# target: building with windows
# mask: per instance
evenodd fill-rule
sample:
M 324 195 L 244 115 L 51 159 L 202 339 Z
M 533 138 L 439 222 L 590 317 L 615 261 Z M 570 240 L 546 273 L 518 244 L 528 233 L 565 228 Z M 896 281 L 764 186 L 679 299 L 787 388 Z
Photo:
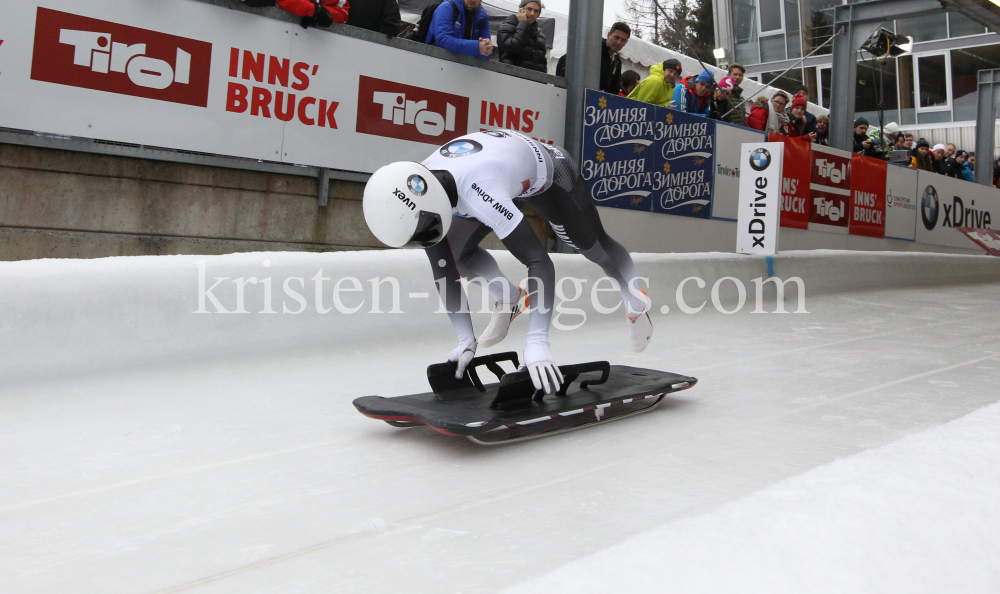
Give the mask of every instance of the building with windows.
M 886 21 L 882 26 L 898 34 L 913 37 L 912 53 L 880 63 L 869 60 L 867 54 L 860 54 L 855 112 L 875 124 L 880 101 L 884 109 L 884 122 L 898 122 L 901 128 L 934 142 L 952 142 L 970 151 L 974 147 L 978 70 L 1000 68 L 1000 36 L 955 11 L 931 16 Z M 805 84 L 813 101 L 827 108 L 836 89 L 831 89 L 832 44 L 823 45 L 832 36 L 832 7 L 857 0 L 714 0 L 717 45 L 726 49 L 728 60 L 746 65 L 749 78 L 790 91 Z M 779 77 L 783 71 L 794 66 L 790 71 Z M 802 56 L 810 56 L 797 65 Z

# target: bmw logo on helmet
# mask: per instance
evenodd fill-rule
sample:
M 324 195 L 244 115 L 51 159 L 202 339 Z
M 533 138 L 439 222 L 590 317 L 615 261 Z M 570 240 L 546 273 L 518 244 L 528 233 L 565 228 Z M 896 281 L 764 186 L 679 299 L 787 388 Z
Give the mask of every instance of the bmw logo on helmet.
M 925 189 L 921 201 L 921 215 L 924 226 L 928 230 L 933 230 L 937 223 L 939 216 L 939 201 L 936 189 L 932 186 L 928 185 Z
M 753 151 L 750 156 L 750 165 L 753 170 L 758 171 L 762 171 L 770 165 L 771 161 L 771 156 L 768 150 L 764 148 L 758 148 Z
M 427 183 L 425 179 L 419 175 L 413 174 L 408 177 L 407 184 L 408 189 L 416 196 L 423 196 L 427 191 Z
M 443 156 L 453 158 L 463 157 L 480 152 L 483 148 L 481 144 L 472 140 L 466 139 L 459 139 L 448 144 L 442 147 L 438 152 Z

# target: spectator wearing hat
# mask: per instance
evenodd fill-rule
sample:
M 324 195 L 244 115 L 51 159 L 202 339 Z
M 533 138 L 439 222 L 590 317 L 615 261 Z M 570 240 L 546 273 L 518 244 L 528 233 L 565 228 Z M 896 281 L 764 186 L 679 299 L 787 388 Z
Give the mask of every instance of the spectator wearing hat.
M 728 98 L 732 103 L 735 110 L 733 114 L 722 113 L 722 119 L 731 123 L 746 126 L 748 125 L 746 120 L 747 114 L 743 104 L 742 89 L 741 85 L 743 81 L 745 73 L 745 67 L 740 64 L 732 64 L 729 68 L 727 74 L 733 81 L 733 89 L 728 92 Z
M 712 91 L 714 79 L 712 75 L 707 69 L 696 76 L 692 75 L 682 79 L 681 84 L 675 87 L 673 98 L 674 108 L 684 112 L 707 117 L 711 110 Z
M 629 94 L 629 98 L 664 107 L 673 107 L 672 102 L 676 83 L 682 71 L 681 63 L 675 59 L 669 59 L 659 64 L 654 65 L 650 67 L 650 75 L 645 79 Z
M 804 117 L 807 121 L 806 128 L 807 133 L 812 133 L 816 132 L 817 118 L 806 110 Z M 808 106 L 809 96 L 809 88 L 803 85 L 797 88 L 793 97 L 803 97 L 806 102 L 806 106 Z
M 807 99 L 801 95 L 797 95 L 792 98 L 791 105 L 789 109 L 789 122 L 785 125 L 786 135 L 795 138 L 806 138 L 811 142 L 815 142 L 817 138 L 817 132 L 812 132 L 808 131 L 808 121 L 806 117 Z
M 259 8 L 276 6 L 301 18 L 300 24 L 303 28 L 314 27 L 327 27 L 335 23 L 343 23 L 347 21 L 349 13 L 351 7 L 347 0 L 241 0 L 249 6 Z
M 961 171 L 963 168 L 957 161 L 956 157 L 958 149 L 955 144 L 949 143 L 945 145 L 944 152 L 944 157 L 941 164 L 941 172 L 948 177 L 961 178 Z
M 910 150 L 909 154 L 911 158 L 909 167 L 923 170 L 931 172 L 935 172 L 933 157 L 929 152 L 929 144 L 926 139 L 921 138 L 916 141 L 914 148 Z
M 732 94 L 736 86 L 734 79 L 729 76 L 725 76 L 719 82 L 713 94 L 712 108 L 712 112 L 709 117 L 715 119 L 737 125 L 742 126 L 746 125 L 742 111 L 742 107 L 737 108 L 738 102 L 732 98 Z
M 969 153 L 959 149 L 955 154 L 954 159 L 958 168 L 958 176 L 959 178 L 969 182 L 974 182 L 974 173 L 969 163 Z
M 489 59 L 493 52 L 488 15 L 481 5 L 482 0 L 445 0 L 439 4 L 435 10 L 425 42 L 448 50 L 458 54 L 474 56 L 481 59 Z
M 789 99 L 788 95 L 782 91 L 776 91 L 769 101 L 766 97 L 759 97 L 752 108 L 747 122 L 750 127 L 769 133 L 784 133 L 785 127 L 789 120 L 786 109 Z
M 629 93 L 639 84 L 640 78 L 639 73 L 633 70 L 627 70 L 621 74 L 621 87 L 622 89 L 619 95 L 623 97 L 628 97 Z
M 945 154 L 946 148 L 943 143 L 938 143 L 932 147 L 930 152 L 933 160 L 934 170 L 937 173 L 944 175 L 946 174 L 945 165 Z
M 500 26 L 497 35 L 500 62 L 522 67 L 546 73 L 548 66 L 546 56 L 546 42 L 544 34 L 536 23 L 541 11 L 540 0 L 521 0 L 518 13 L 509 15 Z
M 863 117 L 858 117 L 854 123 L 854 139 L 853 152 L 868 156 L 878 156 L 879 150 L 875 145 L 874 141 L 869 138 L 867 134 L 870 123 Z
M 816 138 L 814 142 L 820 145 L 827 146 L 829 145 L 829 130 L 830 122 L 828 116 L 824 115 L 817 116 L 816 128 L 817 126 Z
M 621 92 L 621 59 L 619 54 L 628 42 L 631 34 L 631 29 L 625 22 L 617 22 L 612 25 L 606 38 L 602 40 L 600 82 L 600 90 L 606 93 L 617 95 Z M 556 76 L 565 76 L 567 55 L 563 55 L 558 62 L 556 70 Z

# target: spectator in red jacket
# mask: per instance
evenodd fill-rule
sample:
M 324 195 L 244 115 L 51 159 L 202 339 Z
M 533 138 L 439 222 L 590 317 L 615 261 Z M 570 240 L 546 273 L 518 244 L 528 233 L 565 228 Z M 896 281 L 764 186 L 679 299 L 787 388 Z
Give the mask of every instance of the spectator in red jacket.
M 350 8 L 348 0 L 241 0 L 249 6 L 256 7 L 267 7 L 276 6 L 297 16 L 302 17 L 300 24 L 303 28 L 314 27 L 327 27 L 334 23 L 343 23 L 347 21 Z
M 789 99 L 787 94 L 777 90 L 769 102 L 766 97 L 758 98 L 747 121 L 750 127 L 769 133 L 773 132 L 784 133 L 785 127 L 789 120 L 788 115 L 784 112 Z
M 811 142 L 815 142 L 817 138 L 817 132 L 809 132 L 810 124 L 806 117 L 806 112 L 808 104 L 807 99 L 801 95 L 797 95 L 792 99 L 790 111 L 789 121 L 785 126 L 785 135 L 795 138 L 807 138 Z

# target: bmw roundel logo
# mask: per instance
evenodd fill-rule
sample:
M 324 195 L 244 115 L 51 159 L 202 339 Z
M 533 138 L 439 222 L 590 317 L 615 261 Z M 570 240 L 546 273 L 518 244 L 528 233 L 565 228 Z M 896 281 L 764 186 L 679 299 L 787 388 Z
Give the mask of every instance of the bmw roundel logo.
M 407 184 L 408 189 L 416 196 L 423 196 L 427 191 L 427 183 L 425 179 L 418 175 L 414 174 L 408 177 Z
M 472 140 L 466 139 L 458 139 L 442 147 L 438 152 L 443 156 L 451 158 L 455 158 L 462 157 L 477 153 L 482 150 L 482 145 Z
M 939 216 L 939 201 L 936 189 L 932 186 L 928 185 L 925 189 L 921 201 L 921 215 L 924 226 L 928 230 L 934 229 L 937 223 Z
M 771 161 L 771 156 L 768 150 L 764 148 L 758 148 L 753 151 L 750 156 L 750 165 L 753 170 L 758 171 L 762 171 L 770 165 Z

